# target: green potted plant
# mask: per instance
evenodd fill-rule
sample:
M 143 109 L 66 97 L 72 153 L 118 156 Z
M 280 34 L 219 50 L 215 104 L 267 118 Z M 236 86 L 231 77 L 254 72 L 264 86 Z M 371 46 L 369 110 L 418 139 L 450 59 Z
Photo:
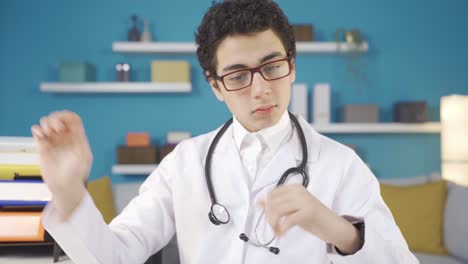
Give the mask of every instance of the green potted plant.
M 348 30 L 340 28 L 336 30 L 333 36 L 337 45 L 338 52 L 342 47 L 341 43 L 345 42 L 350 49 L 345 53 L 346 59 L 347 71 L 350 72 L 353 77 L 356 81 L 366 81 L 366 65 L 360 59 L 364 51 L 365 46 L 365 42 L 361 33 L 359 29 L 354 29 Z

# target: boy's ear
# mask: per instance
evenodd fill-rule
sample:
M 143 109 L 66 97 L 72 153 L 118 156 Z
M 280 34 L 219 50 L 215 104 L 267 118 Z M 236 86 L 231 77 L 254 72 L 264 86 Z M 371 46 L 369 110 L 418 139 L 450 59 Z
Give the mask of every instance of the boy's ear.
M 222 102 L 224 101 L 224 98 L 220 90 L 218 83 L 208 71 L 207 72 L 206 70 L 205 75 L 210 85 L 213 92 L 218 100 Z

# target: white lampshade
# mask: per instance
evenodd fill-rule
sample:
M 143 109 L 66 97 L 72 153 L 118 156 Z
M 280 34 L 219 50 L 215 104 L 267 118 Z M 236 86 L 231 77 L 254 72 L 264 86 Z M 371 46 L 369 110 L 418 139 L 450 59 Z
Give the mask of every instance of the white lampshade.
M 441 148 L 442 170 L 442 178 L 467 186 L 468 186 L 468 95 L 451 95 L 449 96 L 443 96 L 441 99 L 440 110 L 442 131 L 441 132 Z

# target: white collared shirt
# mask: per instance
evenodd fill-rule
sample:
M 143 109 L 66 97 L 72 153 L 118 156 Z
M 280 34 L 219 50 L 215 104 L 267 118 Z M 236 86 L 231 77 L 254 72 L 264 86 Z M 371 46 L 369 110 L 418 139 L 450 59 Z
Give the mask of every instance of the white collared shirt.
M 268 164 L 271 159 L 278 150 L 282 144 L 284 144 L 292 133 L 292 128 L 290 118 L 288 112 L 285 111 L 279 121 L 274 125 L 256 132 L 250 132 L 239 122 L 235 116 L 233 118 L 233 137 L 240 155 L 243 164 L 249 178 L 250 179 L 246 179 L 251 187 L 257 177 Z

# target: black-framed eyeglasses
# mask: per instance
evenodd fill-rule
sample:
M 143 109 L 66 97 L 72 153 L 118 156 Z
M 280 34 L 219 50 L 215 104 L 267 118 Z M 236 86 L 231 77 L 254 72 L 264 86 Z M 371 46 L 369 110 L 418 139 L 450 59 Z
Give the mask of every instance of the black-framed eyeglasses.
M 224 87 L 228 91 L 237 91 L 248 87 L 252 84 L 254 72 L 259 72 L 263 79 L 268 81 L 272 81 L 280 79 L 290 75 L 292 69 L 290 57 L 286 58 L 277 60 L 265 63 L 259 66 L 254 68 L 238 70 L 233 72 L 228 73 L 224 75 L 220 76 L 213 74 L 213 78 L 216 80 L 221 81 Z

